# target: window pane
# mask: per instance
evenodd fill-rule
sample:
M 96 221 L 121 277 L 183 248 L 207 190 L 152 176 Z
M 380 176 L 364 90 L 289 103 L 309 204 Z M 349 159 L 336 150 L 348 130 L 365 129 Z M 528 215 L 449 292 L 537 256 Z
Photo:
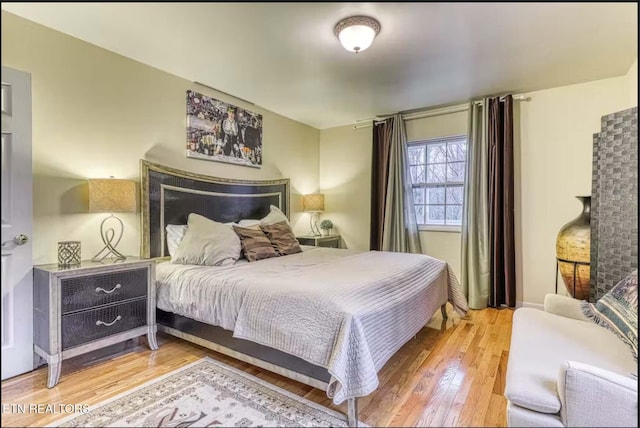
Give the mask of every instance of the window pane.
M 463 204 L 463 186 L 447 186 L 447 197 L 446 201 L 447 205 L 452 204 Z
M 409 165 L 425 164 L 424 158 L 425 156 L 425 145 L 409 145 Z
M 427 183 L 442 183 L 446 182 L 446 164 L 436 164 L 432 165 L 427 165 Z
M 421 166 L 410 166 L 410 171 L 411 179 L 413 184 L 424 183 L 425 179 L 425 166 L 423 165 Z
M 413 189 L 413 195 L 414 205 L 424 204 L 425 202 L 424 197 L 424 193 L 425 189 L 424 188 L 421 188 L 417 189 Z
M 414 207 L 418 224 L 443 225 L 461 225 L 464 194 L 464 180 L 466 172 L 466 158 L 468 148 L 466 138 L 460 136 L 450 137 L 413 144 L 408 147 L 409 165 L 412 183 L 417 186 L 413 188 Z M 425 184 L 429 187 L 418 187 Z
M 466 161 L 466 142 L 457 142 L 455 143 L 450 143 L 447 145 L 448 155 L 448 162 L 461 161 Z
M 436 188 L 429 188 L 425 189 L 427 193 L 427 202 L 425 203 L 432 204 L 445 204 L 445 187 L 438 187 Z
M 415 205 L 416 220 L 417 224 L 425 224 L 425 215 L 424 217 L 425 210 L 425 206 L 423 205 Z
M 447 164 L 447 181 L 452 182 L 457 182 L 464 181 L 465 166 L 465 162 L 454 162 Z
M 427 163 L 442 163 L 446 162 L 446 142 L 441 144 L 427 144 Z
M 448 224 L 457 225 L 461 224 L 462 214 L 462 205 L 446 205 L 446 223 Z
M 426 208 L 426 224 L 444 224 L 445 210 L 445 205 L 428 205 L 424 208 Z

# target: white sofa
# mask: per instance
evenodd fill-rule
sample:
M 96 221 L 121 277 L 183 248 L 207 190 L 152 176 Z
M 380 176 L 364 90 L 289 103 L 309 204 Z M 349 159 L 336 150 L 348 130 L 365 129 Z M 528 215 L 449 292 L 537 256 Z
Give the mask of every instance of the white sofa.
M 544 304 L 544 311 L 531 308 L 519 308 L 514 313 L 512 334 L 506 381 L 505 395 L 508 401 L 507 414 L 509 427 L 638 427 L 638 368 L 629 348 L 616 334 L 588 320 L 580 311 L 580 300 L 558 295 L 547 295 Z

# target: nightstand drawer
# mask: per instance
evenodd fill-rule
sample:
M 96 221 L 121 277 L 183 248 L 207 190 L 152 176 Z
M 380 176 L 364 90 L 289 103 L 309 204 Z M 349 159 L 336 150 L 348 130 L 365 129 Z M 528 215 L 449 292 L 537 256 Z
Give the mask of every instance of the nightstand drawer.
M 70 278 L 61 280 L 61 302 L 63 314 L 96 307 L 134 298 L 146 296 L 148 284 L 148 268 L 129 270 Z
M 317 243 L 317 246 L 320 247 L 335 248 L 339 248 L 340 241 L 339 237 L 335 239 L 329 240 L 322 240 Z
M 323 235 L 321 236 L 297 236 L 296 238 L 301 245 L 308 245 L 321 247 L 336 248 L 340 248 L 341 235 Z
M 62 349 L 64 350 L 115 334 L 136 328 L 147 324 L 147 300 L 144 298 L 141 299 L 116 305 L 106 306 L 91 310 L 73 313 L 62 317 Z

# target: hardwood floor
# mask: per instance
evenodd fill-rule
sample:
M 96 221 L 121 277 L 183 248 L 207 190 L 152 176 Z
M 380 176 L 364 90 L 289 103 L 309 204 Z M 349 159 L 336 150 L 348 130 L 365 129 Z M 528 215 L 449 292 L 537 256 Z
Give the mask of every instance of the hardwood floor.
M 445 324 L 439 313 L 385 365 L 379 374 L 380 384 L 378 390 L 366 397 L 359 399 L 360 420 L 372 426 L 506 426 L 506 401 L 503 396 L 511 332 L 513 311 L 508 309 L 472 311 L 465 320 L 452 315 Z M 145 339 L 134 339 L 119 345 L 69 360 L 63 363 L 60 383 L 54 388 L 46 389 L 46 366 L 32 372 L 2 382 L 2 426 L 43 426 L 67 415 L 59 414 L 8 413 L 8 405 L 49 403 L 56 404 L 95 404 L 121 393 L 207 355 L 321 404 L 345 413 L 346 405 L 334 406 L 324 392 L 170 336 L 159 334 L 160 349 L 152 353 L 146 346 Z

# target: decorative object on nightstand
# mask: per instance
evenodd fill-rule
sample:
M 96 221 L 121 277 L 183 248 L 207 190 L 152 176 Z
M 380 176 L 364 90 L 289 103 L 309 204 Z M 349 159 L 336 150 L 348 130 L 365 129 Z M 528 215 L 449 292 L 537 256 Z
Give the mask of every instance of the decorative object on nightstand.
M 81 261 L 81 241 L 62 241 L 58 243 L 58 263 L 59 267 L 71 267 L 79 265 Z
M 301 245 L 308 245 L 321 247 L 336 248 L 340 248 L 341 235 L 337 234 L 333 235 L 321 236 L 313 235 L 309 235 L 297 236 L 296 238 Z
M 101 238 L 105 246 L 93 257 L 92 261 L 99 262 L 110 256 L 114 257 L 119 260 L 124 260 L 127 258 L 119 252 L 116 248 L 123 236 L 124 226 L 122 221 L 112 213 L 119 212 L 136 212 L 136 182 L 131 180 L 126 180 L 110 178 L 111 179 L 89 179 L 89 212 L 94 213 L 110 213 L 110 215 L 103 220 L 100 227 Z M 115 223 L 115 227 L 105 228 L 106 223 L 112 219 Z
M 566 289 L 572 297 L 582 300 L 588 300 L 589 296 L 590 274 L 590 240 L 591 236 L 590 217 L 591 196 L 577 196 L 583 205 L 583 209 L 580 215 L 576 218 L 562 227 L 558 233 L 556 245 L 557 260 L 556 271 L 556 294 L 557 292 L 557 279 L 559 271 L 565 284 Z
M 320 236 L 321 234 L 317 224 L 319 213 L 324 211 L 324 194 L 315 193 L 313 194 L 308 194 L 303 196 L 303 212 L 310 212 L 310 223 L 311 235 Z
M 333 228 L 333 224 L 331 220 L 327 219 L 326 219 L 321 222 L 320 227 L 323 236 L 328 236 L 332 234 Z
M 130 257 L 123 261 L 110 264 L 83 260 L 76 268 L 62 268 L 55 264 L 34 266 L 34 294 L 34 369 L 38 367 L 42 357 L 48 364 L 48 387 L 52 389 L 59 381 L 61 365 L 63 360 L 139 336 L 146 335 L 150 348 L 155 351 L 158 347 L 156 340 L 156 303 L 154 277 L 155 261 Z

